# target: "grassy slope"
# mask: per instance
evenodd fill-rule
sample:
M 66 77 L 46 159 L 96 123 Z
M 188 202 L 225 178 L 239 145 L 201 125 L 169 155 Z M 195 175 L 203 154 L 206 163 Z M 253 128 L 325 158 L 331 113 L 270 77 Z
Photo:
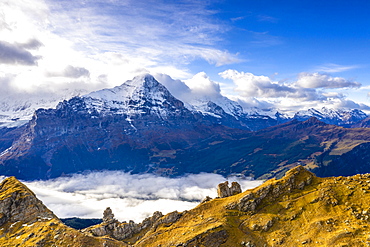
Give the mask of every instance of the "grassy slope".
M 346 178 L 342 177 L 336 178 L 321 178 L 313 177 L 311 184 L 299 189 L 288 190 L 276 197 L 272 194 L 267 196 L 260 204 L 255 211 L 243 211 L 227 209 L 227 205 L 237 202 L 250 193 L 262 193 L 267 188 L 273 189 L 289 180 L 289 175 L 280 180 L 269 180 L 259 187 L 231 197 L 213 200 L 202 204 L 186 213 L 179 221 L 167 226 L 163 225 L 148 234 L 134 246 L 241 246 L 249 242 L 257 246 L 367 246 L 370 229 L 369 221 L 370 215 L 370 196 L 369 192 L 370 175 L 358 175 Z M 306 180 L 310 173 L 305 171 L 297 175 L 296 184 Z M 208 235 L 216 242 L 210 242 Z M 227 234 L 222 234 L 223 230 Z

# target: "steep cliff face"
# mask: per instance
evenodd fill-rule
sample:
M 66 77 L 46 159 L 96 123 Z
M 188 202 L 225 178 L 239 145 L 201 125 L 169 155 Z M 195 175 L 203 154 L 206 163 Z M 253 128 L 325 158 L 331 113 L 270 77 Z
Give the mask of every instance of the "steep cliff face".
M 15 178 L 11 177 L 4 180 L 0 185 L 0 246 L 14 247 L 15 246 L 67 246 L 112 246 L 110 247 L 127 246 L 123 243 L 112 240 L 105 240 L 86 236 L 79 232 L 64 225 L 41 201 L 37 199 L 33 192 Z
M 0 224 L 4 224 L 6 222 L 15 223 L 13 222 L 22 221 L 28 223 L 38 218 L 49 219 L 57 219 L 57 217 L 38 200 L 32 191 L 18 181 L 13 176 L 4 180 L 0 185 L 0 208 L 1 212 Z

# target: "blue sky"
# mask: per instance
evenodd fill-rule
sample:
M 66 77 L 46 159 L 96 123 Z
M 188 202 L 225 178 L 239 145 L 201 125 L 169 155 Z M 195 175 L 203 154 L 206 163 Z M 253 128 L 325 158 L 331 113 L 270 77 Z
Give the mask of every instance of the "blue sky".
M 222 6 L 229 6 L 220 17 L 226 20 L 238 19 L 229 23 L 232 28 L 227 37 L 230 42 L 226 48 L 232 52 L 239 52 L 241 57 L 250 62 L 239 64 L 238 68 L 248 69 L 255 73 L 269 74 L 278 73 L 288 77 L 292 74 L 296 74 L 303 71 L 342 72 L 354 69 L 359 73 L 341 73 L 345 75 L 365 80 L 369 77 L 368 69 L 364 68 L 368 66 L 370 31 L 369 30 L 370 19 L 368 13 L 370 6 L 370 1 L 239 1 L 245 4 L 238 4 L 236 0 L 231 6 L 228 1 Z
M 174 1 L 156 0 L 78 0 L 74 1 L 60 0 L 3 0 L 0 4 L 0 82 L 5 97 L 26 97 L 30 95 L 43 97 L 67 91 L 82 92 L 118 85 L 140 73 L 166 74 L 174 79 L 179 79 L 190 85 L 201 84 L 205 87 L 220 85 L 220 94 L 230 97 L 246 107 L 272 107 L 287 111 L 326 106 L 332 108 L 357 108 L 370 111 L 368 95 L 370 86 L 369 53 L 370 30 L 369 1 L 295 1 L 291 0 L 229 1 L 217 0 L 211 1 L 189 0 Z

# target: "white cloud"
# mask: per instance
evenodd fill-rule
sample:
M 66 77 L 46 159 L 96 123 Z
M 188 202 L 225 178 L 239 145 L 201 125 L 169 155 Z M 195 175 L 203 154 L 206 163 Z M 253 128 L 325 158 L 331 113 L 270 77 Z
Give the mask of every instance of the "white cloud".
M 339 77 L 331 77 L 330 75 L 326 74 L 315 73 L 310 73 L 303 72 L 298 75 L 297 85 L 298 85 L 304 88 L 346 88 L 350 87 L 357 88 L 361 86 L 361 84 L 355 81 L 346 80 L 345 78 Z
M 297 80 L 287 83 L 277 82 L 266 76 L 258 76 L 251 73 L 240 72 L 235 70 L 227 70 L 218 74 L 225 79 L 231 79 L 234 83 L 234 90 L 239 95 L 234 95 L 233 99 L 237 101 L 244 107 L 264 107 L 269 108 L 274 107 L 289 114 L 291 114 L 298 110 L 310 108 L 320 108 L 323 106 L 335 108 L 355 108 L 364 110 L 368 110 L 368 106 L 364 104 L 360 104 L 348 99 L 346 95 L 336 90 L 342 89 L 357 88 L 361 87 L 360 83 L 339 77 L 333 77 L 328 74 L 312 73 L 303 72 L 299 74 Z
M 191 94 L 191 90 L 184 82 L 180 80 L 176 80 L 170 77 L 169 75 L 157 73 L 158 74 L 154 74 L 154 77 L 170 91 L 172 95 L 181 100 L 187 100 L 188 96 Z
M 228 100 L 222 95 L 221 91 L 220 84 L 216 82 L 211 80 L 205 72 L 199 72 L 191 78 L 183 81 L 179 80 L 173 80 L 170 76 L 162 74 L 156 74 L 155 77 L 156 79 L 169 89 L 170 92 L 177 98 L 186 103 L 194 105 L 198 105 L 206 104 L 211 101 L 217 104 L 227 104 Z M 226 111 L 228 109 L 223 109 Z
M 224 182 L 226 179 L 220 175 L 207 173 L 187 175 L 183 177 L 175 178 L 169 178 L 156 176 L 152 174 L 130 174 L 117 171 L 108 171 L 104 172 L 97 172 L 85 174 L 76 174 L 71 177 L 62 177 L 50 180 L 42 181 L 24 182 L 58 217 L 64 218 L 68 217 L 101 218 L 103 211 L 107 206 L 111 207 L 116 217 L 122 221 L 134 220 L 136 222 L 140 222 L 146 217 L 150 216 L 156 211 L 160 211 L 166 213 L 177 210 L 181 211 L 190 209 L 194 207 L 203 199 L 207 196 L 216 197 L 217 195 L 216 188 L 218 183 Z M 256 187 L 261 184 L 261 181 L 252 181 L 247 179 L 233 178 L 229 178 L 229 181 L 238 181 L 241 185 L 243 190 Z
M 236 86 L 235 90 L 242 96 L 249 97 L 285 97 L 290 94 L 293 94 L 297 92 L 297 90 L 293 88 L 277 82 L 273 82 L 269 77 L 265 76 L 257 76 L 251 73 L 239 72 L 235 70 L 227 70 L 218 74 L 225 79 L 232 79 Z
M 132 57 L 141 57 L 153 62 L 167 64 L 170 58 L 171 63 L 176 62 L 182 64 L 201 57 L 212 64 L 221 65 L 240 61 L 236 56 L 224 51 L 214 48 L 217 41 L 220 41 L 220 34 L 226 31 L 227 27 L 215 22 L 213 18 L 214 12 L 207 10 L 207 3 L 199 1 L 180 1 L 171 3 L 163 1 L 137 1 L 111 2 L 102 4 L 98 1 L 84 2 L 75 0 L 73 4 L 62 1 L 51 5 L 53 11 L 56 24 L 63 23 L 63 27 L 57 26 L 61 35 L 67 36 L 82 49 L 97 49 L 120 53 Z
M 77 80 L 93 86 L 85 88 L 96 89 L 101 84 L 102 74 L 106 86 L 117 86 L 143 72 L 158 73 L 165 73 L 177 78 L 189 78 L 189 71 L 184 67 L 195 60 L 201 59 L 217 66 L 233 63 L 240 61 L 237 56 L 217 47 L 222 33 L 226 32 L 228 28 L 219 22 L 215 21 L 215 12 L 208 9 L 208 3 L 201 1 L 181 1 L 170 3 L 163 1 L 102 1 L 98 0 L 90 1 L 52 1 L 37 0 L 33 1 L 23 0 L 5 0 L 0 3 L 0 60 L 0 77 L 4 78 L 10 76 L 7 80 L 12 83 L 11 89 L 23 89 L 37 93 L 35 89 L 43 85 L 50 87 L 67 88 Z
M 213 81 L 207 76 L 205 72 L 199 72 L 190 79 L 186 80 L 185 81 L 186 85 L 188 85 L 192 92 L 192 94 L 205 96 L 214 97 L 220 97 L 221 95 L 220 85 L 217 83 Z

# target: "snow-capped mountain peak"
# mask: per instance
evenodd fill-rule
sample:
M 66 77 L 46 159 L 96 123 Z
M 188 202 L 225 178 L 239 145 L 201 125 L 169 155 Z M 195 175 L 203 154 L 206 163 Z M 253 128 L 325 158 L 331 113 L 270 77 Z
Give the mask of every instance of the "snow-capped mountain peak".
M 162 116 L 166 116 L 170 114 L 170 109 L 173 110 L 178 107 L 183 108 L 183 103 L 175 98 L 169 91 L 152 76 L 148 74 L 144 74 L 136 77 L 132 80 L 127 81 L 121 85 L 108 89 L 104 89 L 90 93 L 81 97 L 85 100 L 86 106 L 90 112 L 96 111 L 100 114 L 107 115 L 113 114 L 134 115 L 149 114 L 153 113 Z
M 311 108 L 307 110 L 299 111 L 294 115 L 294 118 L 298 120 L 306 120 L 311 117 L 315 117 L 320 120 L 324 122 L 329 124 L 342 125 L 350 125 L 362 120 L 366 118 L 367 116 L 365 113 L 360 110 L 356 109 L 349 110 L 339 109 L 332 109 L 324 107 L 319 110 L 317 109 Z
M 169 93 L 167 89 L 164 86 L 154 79 L 154 77 L 148 74 L 144 74 L 136 77 L 132 80 L 127 81 L 121 85 L 113 88 L 108 89 L 104 89 L 90 93 L 82 97 L 89 98 L 104 100 L 109 101 L 120 101 L 122 102 L 137 95 L 146 96 L 150 98 L 157 96 L 157 98 L 161 98 L 164 94 L 166 97 Z M 157 95 L 161 93 L 163 95 Z

